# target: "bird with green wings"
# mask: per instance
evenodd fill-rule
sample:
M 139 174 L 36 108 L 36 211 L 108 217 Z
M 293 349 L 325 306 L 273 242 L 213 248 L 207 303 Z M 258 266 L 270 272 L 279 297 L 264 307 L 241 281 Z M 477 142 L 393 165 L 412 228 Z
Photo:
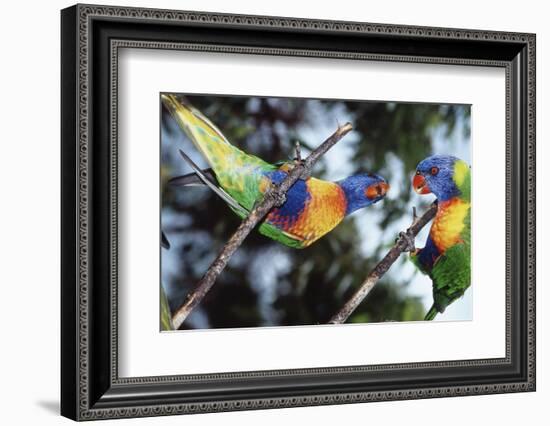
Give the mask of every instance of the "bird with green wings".
M 419 270 L 431 278 L 433 290 L 433 304 L 426 315 L 424 320 L 433 320 L 438 313 L 443 313 L 448 306 L 456 300 L 462 297 L 471 283 L 470 248 L 470 220 L 471 216 L 470 185 L 470 168 L 467 163 L 455 157 L 447 155 L 434 155 L 425 159 L 418 164 L 412 183 L 414 191 L 420 194 L 434 194 L 437 199 L 437 212 L 430 229 L 424 248 L 412 250 L 410 257 Z
M 206 116 L 183 100 L 171 94 L 162 94 L 162 101 L 181 128 L 208 163 L 209 168 L 201 169 L 181 150 L 180 154 L 193 170 L 190 174 L 173 178 L 170 183 L 177 186 L 206 185 L 225 201 L 234 212 L 243 219 L 262 200 L 265 193 L 271 186 L 279 184 L 285 179 L 296 162 L 288 161 L 272 164 L 241 150 L 227 140 L 220 130 Z M 350 214 L 373 204 L 384 198 L 389 188 L 385 179 L 375 173 L 364 173 L 350 176 L 336 182 L 309 177 L 302 177 L 292 185 L 279 205 L 272 209 L 261 223 L 258 229 L 261 234 L 290 247 L 297 248 L 306 248 L 331 231 Z

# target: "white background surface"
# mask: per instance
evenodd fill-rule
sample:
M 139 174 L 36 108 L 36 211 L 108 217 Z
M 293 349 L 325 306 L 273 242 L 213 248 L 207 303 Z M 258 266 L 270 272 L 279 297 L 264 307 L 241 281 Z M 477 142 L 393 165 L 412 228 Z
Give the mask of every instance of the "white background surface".
M 3 56 L 0 71 L 1 114 L 0 129 L 0 184 L 2 199 L 0 214 L 0 315 L 2 331 L 1 376 L 2 424 L 69 424 L 68 420 L 58 417 L 59 385 L 59 64 L 59 9 L 71 4 L 65 1 L 33 2 L 3 3 L 1 34 Z M 447 425 L 476 424 L 485 419 L 499 425 L 546 424 L 550 397 L 550 369 L 547 362 L 550 327 L 547 283 L 550 277 L 546 264 L 550 251 L 542 239 L 550 237 L 548 224 L 542 219 L 550 215 L 550 203 L 543 199 L 550 181 L 550 170 L 546 163 L 550 158 L 548 117 L 550 113 L 548 78 L 550 74 L 550 35 L 543 1 L 497 2 L 464 1 L 447 5 L 439 1 L 403 1 L 363 3 L 343 0 L 328 3 L 285 1 L 269 2 L 206 0 L 172 1 L 106 1 L 102 3 L 141 6 L 354 20 L 375 22 L 537 32 L 538 179 L 538 320 L 538 391 L 534 393 L 319 407 L 132 420 L 118 420 L 119 424 L 133 424 L 240 425 L 273 425 L 316 422 L 320 424 L 359 423 L 424 425 L 436 422 Z M 113 420 L 101 424 L 117 424 Z
M 119 188 L 122 195 L 119 213 L 120 232 L 119 237 L 119 374 L 124 377 L 338 366 L 387 363 L 466 359 L 496 358 L 505 356 L 505 215 L 505 180 L 493 176 L 505 176 L 505 73 L 501 68 L 416 64 L 381 63 L 289 57 L 273 59 L 267 56 L 126 49 L 119 56 Z M 207 331 L 199 330 L 165 333 L 158 332 L 158 298 L 159 264 L 158 235 L 159 207 L 150 201 L 159 199 L 158 147 L 159 117 L 159 92 L 169 92 L 312 97 L 472 104 L 472 141 L 474 169 L 472 212 L 472 277 L 474 296 L 473 321 L 360 324 L 331 326 L 281 327 Z M 481 263 L 480 252 L 493 254 Z M 219 357 L 219 348 L 223 348 L 224 356 Z M 491 213 L 497 205 L 498 215 Z

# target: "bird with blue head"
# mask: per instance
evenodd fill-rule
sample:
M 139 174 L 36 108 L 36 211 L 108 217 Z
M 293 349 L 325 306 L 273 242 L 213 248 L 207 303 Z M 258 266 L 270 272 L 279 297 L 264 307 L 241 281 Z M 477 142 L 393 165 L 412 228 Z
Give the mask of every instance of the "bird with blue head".
M 431 321 L 438 313 L 442 313 L 452 303 L 463 296 L 471 281 L 470 258 L 471 203 L 470 199 L 471 173 L 469 165 L 459 158 L 448 155 L 432 155 L 419 163 L 412 181 L 412 186 L 415 192 L 422 195 L 433 194 L 437 200 L 437 212 L 431 226 L 424 248 L 411 250 L 411 259 L 421 272 L 429 276 L 432 281 L 433 304 L 424 318 Z
M 283 161 L 275 164 L 269 163 L 253 155 L 244 152 L 229 142 L 215 125 L 197 109 L 179 100 L 174 95 L 162 95 L 164 104 L 168 106 L 183 130 L 211 167 L 204 169 L 198 168 L 184 152 L 179 152 L 194 171 L 188 175 L 171 178 L 171 184 L 183 186 L 196 185 L 207 185 L 223 199 L 236 214 L 243 218 L 260 202 L 269 188 L 282 182 L 295 165 L 295 161 Z M 384 178 L 377 174 L 364 173 L 350 176 L 342 180 L 335 182 L 305 176 L 296 181 L 285 194 L 285 199 L 277 206 L 270 211 L 258 228 L 260 233 L 294 249 L 307 247 L 334 229 L 346 216 L 371 205 L 383 199 L 389 189 L 389 185 Z

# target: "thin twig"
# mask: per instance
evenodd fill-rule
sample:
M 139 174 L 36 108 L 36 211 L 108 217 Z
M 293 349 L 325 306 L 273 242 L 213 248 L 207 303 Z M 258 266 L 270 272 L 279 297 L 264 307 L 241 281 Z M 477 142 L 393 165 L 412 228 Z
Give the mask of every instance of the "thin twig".
M 271 209 L 282 201 L 290 187 L 302 176 L 309 174 L 313 166 L 327 151 L 353 129 L 351 123 L 347 123 L 341 126 L 303 161 L 296 164 L 285 179 L 278 185 L 267 191 L 262 200 L 241 223 L 237 230 L 228 241 L 197 285 L 194 291 L 190 293 L 183 304 L 177 309 L 172 317 L 174 328 L 178 329 L 192 311 L 203 299 L 227 264 L 232 255 L 240 246 L 250 232 Z
M 295 144 L 295 156 L 294 160 L 297 162 L 301 162 L 302 158 L 301 155 L 301 149 L 300 142 L 296 141 Z
M 343 324 L 359 305 L 363 301 L 380 279 L 388 270 L 391 266 L 407 248 L 408 243 L 407 239 L 416 237 L 422 228 L 432 220 L 437 211 L 437 204 L 433 203 L 430 207 L 421 217 L 416 217 L 416 209 L 413 209 L 413 222 L 406 232 L 401 233 L 395 244 L 369 274 L 359 288 L 337 313 L 329 320 L 328 324 Z

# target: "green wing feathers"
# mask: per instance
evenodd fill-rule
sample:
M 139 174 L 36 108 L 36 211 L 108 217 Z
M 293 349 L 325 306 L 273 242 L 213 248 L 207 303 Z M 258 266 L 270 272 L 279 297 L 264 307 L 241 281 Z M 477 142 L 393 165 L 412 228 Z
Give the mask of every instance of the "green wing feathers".
M 470 285 L 471 276 L 470 259 L 470 244 L 460 243 L 448 249 L 445 254 L 440 257 L 433 266 L 431 273 L 431 277 L 433 281 L 433 290 L 434 304 L 439 312 L 443 312 L 448 305 L 458 298 L 463 296 L 466 290 Z
M 268 163 L 255 156 L 247 154 L 231 144 L 214 124 L 198 110 L 186 104 L 173 95 L 163 94 L 162 99 L 163 103 L 168 109 L 189 138 L 204 157 L 214 172 L 221 187 L 246 209 L 251 210 L 258 199 L 262 197 L 260 189 L 264 177 L 263 172 L 275 170 L 275 166 Z

